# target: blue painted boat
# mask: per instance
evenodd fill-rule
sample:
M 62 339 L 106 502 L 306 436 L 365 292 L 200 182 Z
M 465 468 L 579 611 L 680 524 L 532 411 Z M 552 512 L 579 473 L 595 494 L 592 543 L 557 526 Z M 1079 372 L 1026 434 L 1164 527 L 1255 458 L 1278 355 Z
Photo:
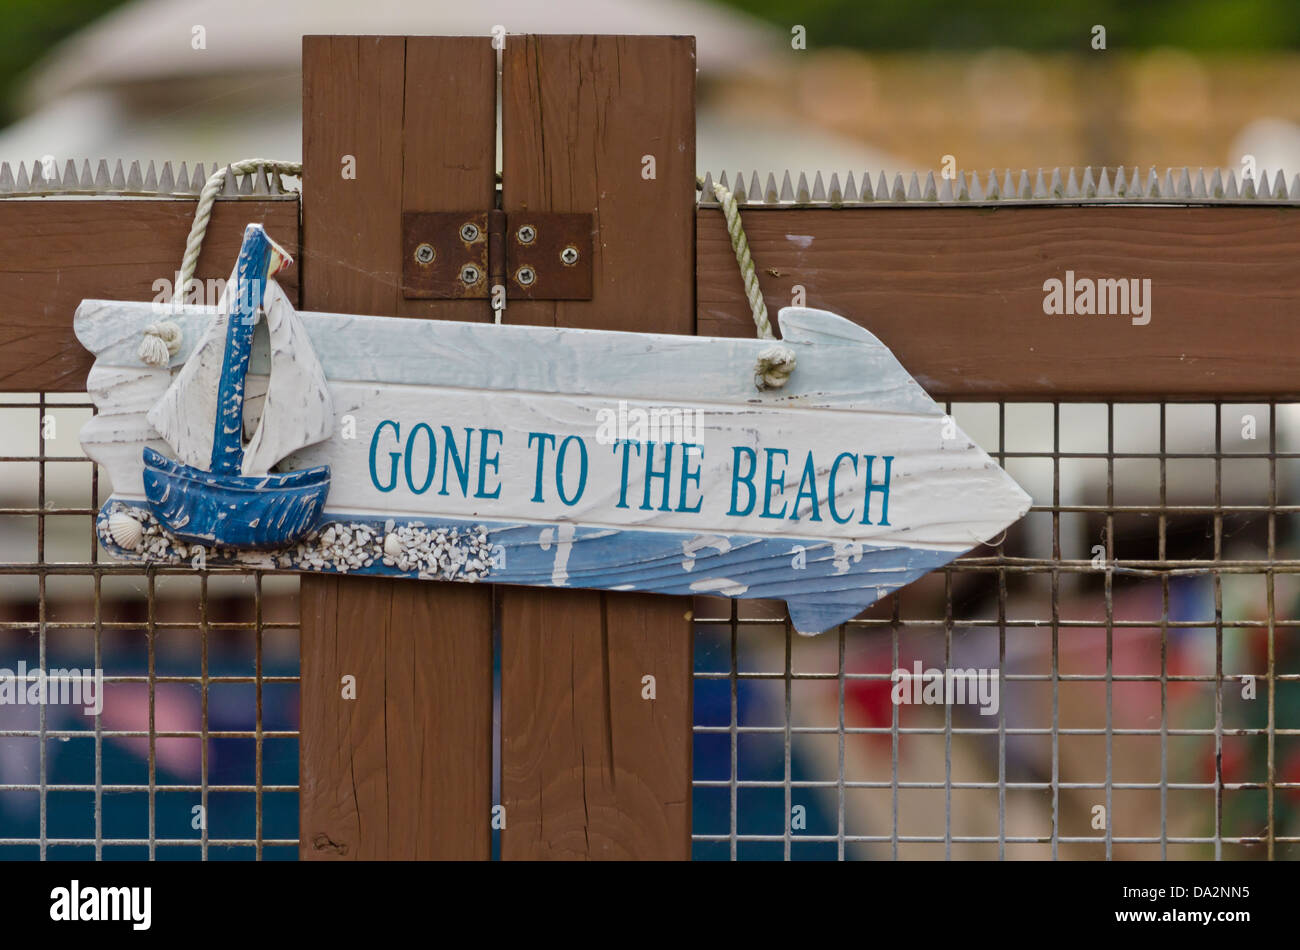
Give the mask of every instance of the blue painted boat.
M 246 379 L 254 335 L 270 278 L 293 262 L 258 224 L 246 228 L 237 263 L 211 327 L 149 418 L 184 461 L 172 460 L 147 445 L 143 450 L 143 483 L 150 510 L 172 535 L 185 541 L 239 549 L 271 549 L 293 545 L 319 524 L 331 481 L 328 465 L 291 472 L 270 472 L 268 468 L 293 450 L 319 439 L 333 417 L 323 376 L 313 354 L 299 342 L 306 339 L 291 305 L 266 314 L 272 354 L 271 379 L 256 432 L 246 448 L 244 441 Z M 284 404 L 305 399 L 318 411 L 295 414 Z

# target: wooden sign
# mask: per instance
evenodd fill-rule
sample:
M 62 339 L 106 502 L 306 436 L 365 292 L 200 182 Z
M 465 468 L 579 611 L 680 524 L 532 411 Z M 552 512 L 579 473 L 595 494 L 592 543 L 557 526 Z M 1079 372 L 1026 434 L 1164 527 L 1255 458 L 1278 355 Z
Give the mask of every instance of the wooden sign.
M 796 368 L 784 388 L 757 390 L 754 365 L 771 341 L 414 320 L 296 311 L 271 278 L 286 258 L 258 226 L 249 226 L 235 271 L 217 307 L 182 306 L 160 314 L 155 304 L 85 300 L 76 312 L 76 335 L 97 358 L 86 385 L 99 411 L 80 435 L 87 454 L 106 467 L 114 490 L 97 520 L 101 543 L 122 558 L 509 584 L 784 599 L 797 631 L 820 633 L 1001 531 L 1028 511 L 1029 498 L 989 456 L 972 443 L 872 334 L 833 313 L 789 307 L 779 313 L 782 341 L 796 356 Z M 140 344 L 164 317 L 177 327 L 165 365 L 149 365 Z

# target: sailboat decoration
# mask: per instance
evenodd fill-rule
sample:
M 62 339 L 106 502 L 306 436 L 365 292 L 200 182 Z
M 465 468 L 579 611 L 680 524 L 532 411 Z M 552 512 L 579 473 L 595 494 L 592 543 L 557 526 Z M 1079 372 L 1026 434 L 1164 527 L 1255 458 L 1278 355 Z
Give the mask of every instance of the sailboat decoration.
M 142 355 L 141 337 L 158 317 L 151 303 L 83 301 L 74 320 L 78 338 L 96 357 L 86 385 L 98 411 L 80 433 L 87 455 L 104 466 L 114 489 L 97 519 L 99 541 L 115 556 L 136 561 L 661 593 L 783 599 L 798 632 L 822 632 L 999 533 L 1029 510 L 1029 497 L 955 423 L 869 331 L 833 313 L 803 307 L 780 310 L 781 341 L 797 358 L 784 388 L 755 388 L 755 365 L 771 341 L 296 312 L 273 278 L 289 259 L 258 225 L 249 225 L 234 272 L 218 307 L 177 306 L 169 365 L 153 365 Z
M 330 473 L 328 464 L 283 474 L 268 471 L 290 453 L 327 437 L 333 424 L 332 398 L 323 373 L 294 310 L 272 278 L 293 261 L 256 223 L 246 228 L 237 263 L 205 335 L 146 419 L 180 457 L 176 462 L 150 446 L 142 447 L 144 490 L 151 512 L 171 535 L 185 541 L 244 549 L 282 548 L 300 540 L 318 524 L 329 489 Z M 270 343 L 271 373 L 260 419 L 249 445 L 244 446 L 245 384 L 256 326 L 264 304 Z

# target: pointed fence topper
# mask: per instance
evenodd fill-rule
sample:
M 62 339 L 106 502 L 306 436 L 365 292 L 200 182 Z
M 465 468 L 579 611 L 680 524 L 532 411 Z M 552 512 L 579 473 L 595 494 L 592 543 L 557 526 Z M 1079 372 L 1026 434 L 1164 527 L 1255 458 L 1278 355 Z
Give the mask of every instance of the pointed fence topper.
M 80 433 L 86 453 L 107 468 L 114 490 L 97 519 L 100 541 L 118 557 L 156 563 L 184 562 L 526 585 L 784 599 L 797 631 L 819 633 L 1000 532 L 1025 514 L 1031 501 L 1015 482 L 961 431 L 874 335 L 833 313 L 799 307 L 780 310 L 781 343 L 796 352 L 796 370 L 784 388 L 760 391 L 754 387 L 754 362 L 771 341 L 416 320 L 295 311 L 270 276 L 285 262 L 261 229 L 252 225 L 220 305 L 164 307 L 181 340 L 168 366 L 147 366 L 138 355 L 141 336 L 161 318 L 157 304 L 87 300 L 75 314 L 77 338 L 97 357 L 86 385 L 99 411 Z

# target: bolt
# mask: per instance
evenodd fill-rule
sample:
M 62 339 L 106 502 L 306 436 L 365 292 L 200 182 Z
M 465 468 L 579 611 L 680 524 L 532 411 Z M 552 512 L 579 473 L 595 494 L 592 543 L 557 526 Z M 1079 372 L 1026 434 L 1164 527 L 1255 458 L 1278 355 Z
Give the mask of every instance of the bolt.
M 563 249 L 560 256 L 563 263 L 568 266 L 574 265 L 579 260 L 579 253 L 576 247 L 569 245 Z
M 480 271 L 474 264 L 466 264 L 462 269 L 460 273 L 462 282 L 468 286 L 472 286 L 480 281 Z
M 415 259 L 418 263 L 426 265 L 432 262 L 436 256 L 434 247 L 427 243 L 422 243 L 416 248 L 415 255 Z
M 535 281 L 536 277 L 535 273 L 531 267 L 523 266 L 516 271 L 515 277 L 518 283 L 524 286 L 529 286 Z
M 524 225 L 519 228 L 517 232 L 517 237 L 520 243 L 525 245 L 530 244 L 535 240 L 536 236 L 535 228 L 530 225 Z
M 472 223 L 465 223 L 460 230 L 460 234 L 463 241 L 468 242 L 474 242 L 479 236 L 480 232 L 478 227 Z

